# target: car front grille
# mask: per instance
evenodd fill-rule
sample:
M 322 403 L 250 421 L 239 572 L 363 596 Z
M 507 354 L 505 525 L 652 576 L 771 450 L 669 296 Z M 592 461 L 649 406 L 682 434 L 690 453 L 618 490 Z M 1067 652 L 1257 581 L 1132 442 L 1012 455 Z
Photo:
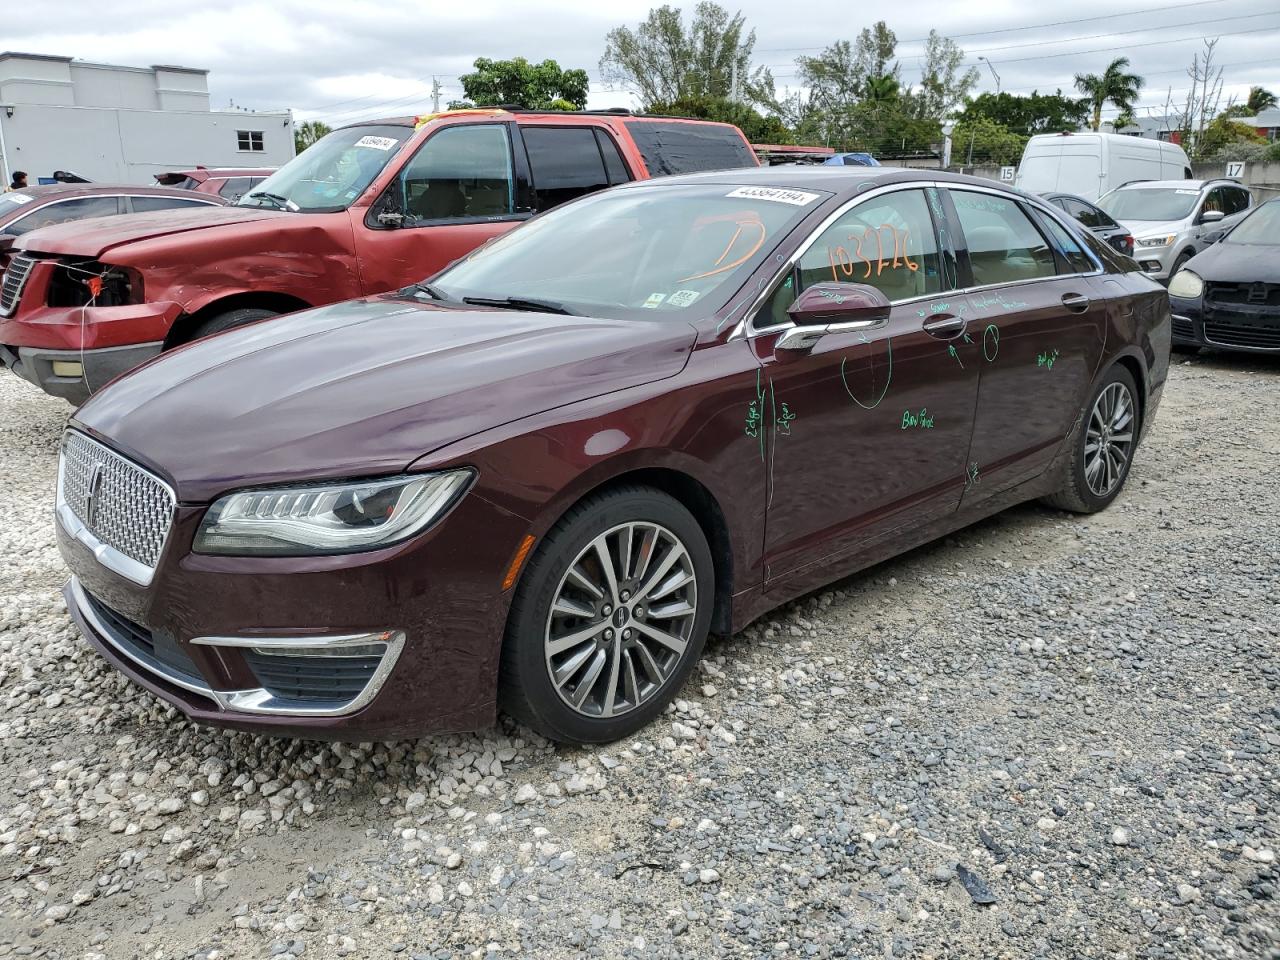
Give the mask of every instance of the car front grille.
M 8 316 L 12 314 L 20 300 L 21 295 L 36 261 L 31 257 L 23 255 L 16 255 L 12 259 L 0 282 L 0 315 Z
M 154 570 L 166 541 L 176 507 L 176 497 L 168 485 L 149 472 L 101 444 L 74 430 L 64 433 L 59 466 L 59 507 L 68 509 L 92 537 L 150 571 Z
M 1211 343 L 1224 346 L 1271 349 L 1280 349 L 1280 315 L 1268 322 L 1260 317 L 1242 317 L 1226 315 L 1220 312 L 1215 312 L 1210 319 L 1206 319 L 1203 324 L 1205 340 Z
M 265 653 L 257 649 L 246 649 L 244 655 L 246 663 L 253 672 L 261 686 L 274 696 L 287 701 L 320 701 L 346 703 L 358 697 L 371 680 L 382 660 L 382 655 L 343 657 L 339 656 L 325 657 L 291 655 L 286 653 Z
M 1244 305 L 1260 307 L 1280 307 L 1280 284 L 1257 283 L 1210 283 L 1206 285 L 1205 300 L 1211 304 Z

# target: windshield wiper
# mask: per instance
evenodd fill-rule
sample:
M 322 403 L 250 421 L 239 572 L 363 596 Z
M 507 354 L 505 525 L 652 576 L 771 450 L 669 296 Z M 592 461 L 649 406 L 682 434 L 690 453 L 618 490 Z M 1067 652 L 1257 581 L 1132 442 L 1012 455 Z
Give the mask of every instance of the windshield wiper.
M 452 299 L 440 289 L 425 281 L 421 281 L 408 285 L 397 292 L 402 295 L 411 296 L 415 296 L 420 293 L 438 301 L 448 301 Z
M 253 191 L 245 195 L 244 199 L 255 198 L 264 198 L 272 201 L 277 204 L 278 209 L 287 210 L 291 208 L 296 209 L 296 206 L 288 198 L 278 194 L 262 191 Z
M 564 315 L 577 315 L 562 304 L 554 301 L 531 298 L 512 297 L 502 298 L 462 297 L 463 302 L 471 305 L 495 307 L 515 310 L 541 312 Z

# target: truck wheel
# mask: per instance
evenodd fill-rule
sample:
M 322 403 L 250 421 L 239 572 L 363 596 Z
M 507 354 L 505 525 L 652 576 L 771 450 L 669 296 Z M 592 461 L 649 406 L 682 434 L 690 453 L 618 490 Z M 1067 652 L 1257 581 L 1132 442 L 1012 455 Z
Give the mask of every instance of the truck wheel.
M 238 327 L 266 318 L 278 315 L 276 311 L 258 308 L 241 308 L 227 311 L 213 316 L 199 325 L 191 336 L 191 340 L 195 340 Z

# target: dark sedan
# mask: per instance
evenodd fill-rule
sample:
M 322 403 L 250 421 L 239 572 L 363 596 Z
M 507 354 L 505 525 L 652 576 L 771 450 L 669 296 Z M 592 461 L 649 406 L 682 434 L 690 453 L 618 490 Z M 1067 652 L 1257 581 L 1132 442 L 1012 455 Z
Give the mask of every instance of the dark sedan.
M 781 603 L 1024 500 L 1039 498 L 1072 512 L 1100 511 L 1118 496 L 1168 375 L 1169 316 L 1166 292 L 1103 244 L 1070 229 L 1055 207 L 979 179 L 883 168 L 775 167 L 651 180 L 588 196 L 528 222 L 425 282 L 395 293 L 267 320 L 175 350 L 105 388 L 76 412 L 62 442 L 57 506 L 59 546 L 73 574 L 66 591 L 70 612 L 89 641 L 119 670 L 198 721 L 261 731 L 362 740 L 489 726 L 500 707 L 557 740 L 600 743 L 630 734 L 661 713 L 693 670 L 709 631 L 731 634 Z
M 60 183 L 51 185 L 31 187 L 0 194 L 0 271 L 8 264 L 10 247 L 17 237 L 41 227 L 95 217 L 223 204 L 221 199 L 172 188 L 90 183 Z
M 1075 195 L 1062 193 L 1046 193 L 1044 197 L 1120 252 L 1131 257 L 1134 251 L 1134 239 L 1130 231 L 1112 218 L 1103 210 L 1089 201 Z
M 1173 316 L 1173 344 L 1190 351 L 1203 346 L 1249 352 L 1280 353 L 1280 198 L 1260 205 L 1212 245 L 1188 261 L 1172 279 L 1168 288 Z

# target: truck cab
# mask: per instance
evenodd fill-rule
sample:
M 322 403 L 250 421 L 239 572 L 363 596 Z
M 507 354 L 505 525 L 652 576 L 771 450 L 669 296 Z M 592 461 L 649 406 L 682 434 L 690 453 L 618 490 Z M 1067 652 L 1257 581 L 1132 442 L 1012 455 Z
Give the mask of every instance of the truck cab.
M 759 165 L 742 132 L 732 125 L 616 112 L 539 113 L 502 109 L 473 109 L 360 123 L 333 131 L 228 207 L 159 215 L 131 215 L 35 230 L 21 238 L 0 287 L 0 358 L 11 370 L 50 393 L 77 404 L 118 375 L 168 349 L 204 336 L 294 310 L 390 291 L 421 280 L 535 214 L 584 194 L 628 181 L 688 172 Z

